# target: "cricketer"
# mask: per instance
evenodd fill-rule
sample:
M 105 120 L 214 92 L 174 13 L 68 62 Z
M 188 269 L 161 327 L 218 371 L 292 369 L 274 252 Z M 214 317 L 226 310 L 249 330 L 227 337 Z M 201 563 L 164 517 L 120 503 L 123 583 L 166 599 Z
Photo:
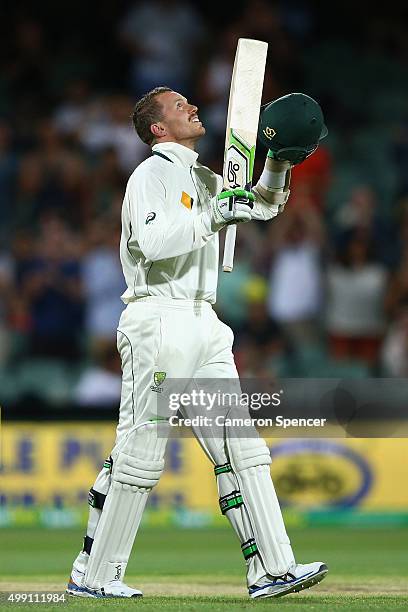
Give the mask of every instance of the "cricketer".
M 119 322 L 117 340 L 123 372 L 120 412 L 115 445 L 89 493 L 89 519 L 83 547 L 74 561 L 67 592 L 80 597 L 141 597 L 142 592 L 123 583 L 126 567 L 150 491 L 158 482 L 163 471 L 165 448 L 170 429 L 169 418 L 158 418 L 157 401 L 161 391 L 171 379 L 225 379 L 239 382 L 232 350 L 233 334 L 230 328 L 219 320 L 214 310 L 219 262 L 219 231 L 228 224 L 272 219 L 282 212 L 288 199 L 291 167 L 312 153 L 326 130 L 318 103 L 303 94 L 290 94 L 270 104 L 263 112 L 261 124 L 270 142 L 271 126 L 278 137 L 269 149 L 264 169 L 252 192 L 239 188 L 222 192 L 222 178 L 198 162 L 195 144 L 205 133 L 197 108 L 182 95 L 166 87 L 158 87 L 142 97 L 134 107 L 133 120 L 137 135 L 152 148 L 152 155 L 135 169 L 128 182 L 123 202 L 120 256 L 127 287 L 122 299 L 126 305 Z M 270 473 L 271 458 L 266 444 L 253 426 L 246 437 L 234 436 L 227 425 L 223 430 L 225 438 L 205 436 L 199 426 L 194 429 L 194 434 L 214 466 L 222 513 L 226 515 L 241 544 L 241 550 L 245 560 L 248 591 L 251 598 L 280 596 L 310 587 L 323 579 L 328 570 L 323 562 L 297 563 L 288 537 Z

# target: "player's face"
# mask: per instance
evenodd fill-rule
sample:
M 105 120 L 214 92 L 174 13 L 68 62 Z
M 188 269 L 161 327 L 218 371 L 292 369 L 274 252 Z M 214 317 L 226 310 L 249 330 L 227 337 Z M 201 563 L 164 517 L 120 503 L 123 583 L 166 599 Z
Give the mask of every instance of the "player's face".
M 205 129 L 199 119 L 197 106 L 188 103 L 187 99 L 179 93 L 171 91 L 159 95 L 159 101 L 162 107 L 163 114 L 163 118 L 160 124 L 164 127 L 165 133 L 164 137 L 160 138 L 160 142 L 169 141 L 177 142 L 181 144 L 187 144 L 187 142 L 194 142 L 199 138 L 205 134 Z

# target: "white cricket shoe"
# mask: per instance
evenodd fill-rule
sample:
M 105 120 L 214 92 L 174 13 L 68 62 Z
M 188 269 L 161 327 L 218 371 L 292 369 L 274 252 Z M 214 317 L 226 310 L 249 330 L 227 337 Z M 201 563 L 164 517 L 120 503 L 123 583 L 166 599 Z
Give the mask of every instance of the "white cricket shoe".
M 75 579 L 79 577 L 71 575 L 66 591 L 70 595 L 81 597 L 96 598 L 131 598 L 142 597 L 143 593 L 139 590 L 130 587 L 118 580 L 111 581 L 99 589 L 91 589 L 82 584 L 82 581 L 78 584 Z
M 285 575 L 276 577 L 266 576 L 257 583 L 249 588 L 249 594 L 251 598 L 265 597 L 279 597 L 290 593 L 297 592 L 310 587 L 320 582 L 326 575 L 328 571 L 327 565 L 321 562 L 315 562 L 307 564 L 298 564 L 292 568 Z

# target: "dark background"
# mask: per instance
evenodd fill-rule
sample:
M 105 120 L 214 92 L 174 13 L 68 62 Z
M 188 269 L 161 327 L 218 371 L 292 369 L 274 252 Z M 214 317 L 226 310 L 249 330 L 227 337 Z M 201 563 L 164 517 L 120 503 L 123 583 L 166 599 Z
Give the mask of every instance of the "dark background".
M 221 172 L 229 80 L 238 37 L 255 37 L 270 43 L 264 87 L 263 102 L 297 90 L 317 98 L 323 109 L 330 134 L 311 158 L 294 170 L 290 200 L 282 217 L 268 224 L 252 223 L 239 231 L 234 274 L 220 276 L 217 311 L 235 329 L 235 354 L 240 374 L 247 377 L 325 377 L 329 378 L 406 377 L 408 370 L 408 97 L 407 77 L 408 55 L 407 9 L 399 5 L 376 7 L 371 4 L 255 1 L 216 5 L 204 2 L 174 2 L 2 2 L 0 48 L 0 399 L 7 417 L 110 416 L 117 410 L 120 387 L 120 364 L 116 349 L 116 325 L 122 307 L 119 297 L 124 287 L 118 256 L 121 202 L 128 176 L 150 152 L 132 131 L 130 116 L 136 99 L 154 85 L 168 85 L 183 92 L 197 106 L 208 133 L 200 145 L 200 161 Z M 255 175 L 262 171 L 265 152 L 259 146 Z

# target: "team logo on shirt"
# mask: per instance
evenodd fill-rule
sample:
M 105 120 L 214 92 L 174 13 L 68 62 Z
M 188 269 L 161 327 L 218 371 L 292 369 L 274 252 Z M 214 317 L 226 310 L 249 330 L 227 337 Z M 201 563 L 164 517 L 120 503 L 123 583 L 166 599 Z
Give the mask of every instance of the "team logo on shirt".
M 147 215 L 145 223 L 146 225 L 153 221 L 156 217 L 156 213 L 155 212 L 151 212 Z
M 158 393 L 162 393 L 162 388 L 160 388 L 160 387 L 166 378 L 166 372 L 162 371 L 156 371 L 158 372 L 154 372 L 153 378 L 155 385 L 153 386 L 152 384 L 151 389 L 151 390 L 156 392 Z

